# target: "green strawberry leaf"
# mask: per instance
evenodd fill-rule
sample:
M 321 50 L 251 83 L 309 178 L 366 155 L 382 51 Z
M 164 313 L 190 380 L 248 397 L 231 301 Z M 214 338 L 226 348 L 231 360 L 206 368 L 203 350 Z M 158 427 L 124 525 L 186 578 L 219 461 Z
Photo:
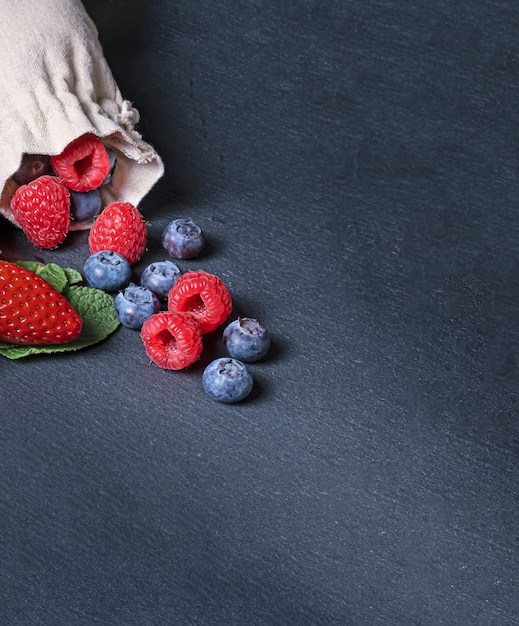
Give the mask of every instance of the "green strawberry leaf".
M 101 290 L 74 284 L 83 280 L 80 273 L 70 268 L 63 269 L 57 265 L 28 262 L 19 262 L 20 265 L 32 271 L 36 268 L 38 274 L 56 288 L 66 280 L 61 289 L 62 293 L 71 305 L 79 314 L 83 321 L 82 334 L 75 340 L 69 343 L 48 345 L 21 345 L 0 343 L 0 355 L 13 359 L 17 359 L 33 355 L 73 351 L 93 345 L 103 340 L 116 330 L 120 324 L 115 312 L 113 296 Z
M 30 261 L 18 261 L 17 264 L 18 265 L 37 274 L 44 280 L 53 286 L 57 290 L 61 293 L 69 281 L 67 270 L 62 269 L 59 265 L 52 263 L 46 264 Z M 76 270 L 70 270 L 74 272 Z

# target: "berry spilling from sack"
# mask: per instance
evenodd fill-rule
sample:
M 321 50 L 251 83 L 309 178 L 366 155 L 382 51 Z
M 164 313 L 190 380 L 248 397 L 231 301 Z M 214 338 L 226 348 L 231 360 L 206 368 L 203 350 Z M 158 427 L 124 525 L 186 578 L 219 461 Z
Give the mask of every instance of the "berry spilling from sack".
M 73 220 L 77 222 L 85 222 L 91 220 L 99 214 L 102 208 L 102 198 L 99 189 L 94 189 L 87 192 L 80 192 L 70 191 L 70 215 Z
M 10 206 L 13 216 L 33 245 L 43 249 L 55 248 L 63 242 L 70 229 L 71 221 L 78 223 L 89 223 L 102 209 L 101 187 L 110 182 L 116 159 L 114 151 L 108 147 L 95 134 L 87 133 L 74 140 L 58 155 L 23 155 L 19 169 L 11 176 L 15 183 L 19 186 L 12 197 Z
M 15 218 L 31 243 L 40 248 L 53 248 L 59 245 L 65 238 L 69 230 L 70 216 L 70 196 L 67 189 L 58 178 L 48 175 L 44 175 L 25 185 L 18 188 L 11 202 L 11 209 Z
M 72 142 L 58 155 L 24 155 L 19 169 L 11 177 L 18 186 L 11 200 L 12 215 L 33 245 L 43 249 L 55 248 L 64 241 L 73 222 L 84 222 L 90 229 L 88 240 L 90 254 L 83 266 L 83 276 L 74 270 L 66 274 L 62 287 L 72 275 L 74 282 L 85 280 L 88 287 L 75 287 L 105 294 L 110 302 L 110 333 L 120 324 L 131 329 L 139 329 L 146 353 L 153 363 L 164 369 L 182 370 L 197 362 L 202 354 L 204 337 L 225 323 L 233 309 L 231 294 L 220 277 L 200 269 L 183 272 L 173 261 L 165 259 L 148 264 L 142 273 L 139 286 L 132 282 L 133 267 L 146 251 L 148 233 L 146 222 L 138 209 L 129 202 L 119 201 L 103 206 L 102 186 L 110 183 L 116 164 L 116 153 L 93 134 L 85 134 Z M 48 350 L 48 344 L 65 344 L 81 337 L 80 344 L 91 330 L 88 317 L 84 320 L 63 294 L 60 286 L 48 283 L 36 273 L 10 262 L 0 261 L 0 343 L 33 346 L 30 350 Z M 223 330 L 222 340 L 229 356 L 216 359 L 204 368 L 202 384 L 207 395 L 217 402 L 234 403 L 246 399 L 255 382 L 246 364 L 261 360 L 270 349 L 270 335 L 257 319 L 239 316 Z M 171 220 L 162 232 L 162 246 L 171 258 L 186 260 L 199 256 L 205 245 L 204 234 L 196 222 L 189 218 Z M 89 315 L 90 307 L 80 309 L 82 315 Z M 79 293 L 75 306 L 82 306 Z M 76 349 L 74 342 L 68 348 Z
M 110 160 L 106 148 L 100 139 L 92 134 L 86 134 L 69 143 L 61 154 L 49 157 L 55 173 L 62 178 L 65 185 L 73 191 L 86 192 L 98 188 L 108 175 L 110 168 Z
M 95 253 L 104 250 L 110 250 L 118 253 L 125 257 L 130 264 L 134 264 L 142 255 L 146 248 L 147 234 L 146 224 L 139 210 L 129 202 L 115 202 L 108 205 L 94 222 L 89 234 L 88 242 L 91 253 Z

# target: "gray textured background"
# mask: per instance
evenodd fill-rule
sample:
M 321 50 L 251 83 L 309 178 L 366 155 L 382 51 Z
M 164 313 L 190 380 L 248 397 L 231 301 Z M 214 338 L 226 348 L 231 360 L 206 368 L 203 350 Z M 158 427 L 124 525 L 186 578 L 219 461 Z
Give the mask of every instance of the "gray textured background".
M 329 0 L 125 1 L 84 3 L 98 24 L 104 49 L 123 93 L 142 112 L 141 133 L 163 154 L 168 174 L 140 206 L 149 221 L 149 249 L 135 270 L 162 256 L 161 231 L 173 217 L 193 216 L 203 227 L 210 243 L 202 259 L 181 264 L 186 269 L 200 266 L 223 277 L 234 296 L 235 312 L 258 317 L 275 334 L 271 357 L 251 367 L 257 386 L 250 400 L 237 406 L 216 405 L 203 394 L 200 377 L 206 362 L 223 352 L 218 333 L 208 339 L 202 362 L 185 372 L 166 372 L 148 363 L 138 333 L 122 329 L 103 344 L 76 354 L 0 363 L 2 386 L 0 453 L 0 623 L 8 626 L 281 625 L 510 625 L 519 623 L 518 403 L 519 285 L 518 169 L 519 5 L 511 0 L 381 2 Z M 56 252 L 37 253 L 9 224 L 1 223 L 0 244 L 4 258 L 39 258 L 81 268 L 88 255 L 85 234 L 76 233 Z

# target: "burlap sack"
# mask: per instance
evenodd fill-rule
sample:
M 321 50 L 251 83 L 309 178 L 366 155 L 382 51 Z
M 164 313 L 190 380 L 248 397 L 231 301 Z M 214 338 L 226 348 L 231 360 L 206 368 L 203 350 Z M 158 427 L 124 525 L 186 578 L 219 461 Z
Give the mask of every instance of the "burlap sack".
M 0 40 L 0 191 L 0 213 L 16 224 L 9 207 L 11 197 L 17 186 L 10 176 L 19 168 L 23 153 L 57 155 L 74 139 L 85 133 L 94 133 L 116 152 L 117 162 L 110 183 L 101 189 L 104 205 L 121 199 L 137 205 L 163 174 L 163 163 L 159 156 L 134 128 L 140 115 L 121 94 L 104 57 L 96 28 L 79 0 L 0 0 L 0 21 L 2 32 Z M 71 228 L 90 225 L 72 223 Z

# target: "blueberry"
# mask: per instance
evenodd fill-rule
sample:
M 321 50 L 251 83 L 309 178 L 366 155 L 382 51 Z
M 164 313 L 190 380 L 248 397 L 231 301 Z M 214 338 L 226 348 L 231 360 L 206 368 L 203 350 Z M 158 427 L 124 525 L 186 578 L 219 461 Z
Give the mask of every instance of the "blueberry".
M 224 343 L 231 357 L 247 362 L 252 362 L 257 361 L 266 355 L 270 347 L 270 333 L 255 319 L 246 317 L 240 318 L 230 323 L 225 329 L 223 333 L 223 337 Z
M 238 360 L 233 358 L 218 358 L 210 363 L 205 369 L 202 376 L 202 383 L 205 390 L 211 399 L 224 403 L 233 403 L 241 401 L 248 396 L 253 386 L 253 379 L 245 364 Z
M 70 199 L 71 203 L 70 208 L 71 216 L 76 222 L 81 222 L 89 220 L 96 216 L 101 211 L 102 205 L 102 201 L 99 189 L 95 189 L 85 192 L 80 192 L 70 191 Z
M 109 159 L 109 172 L 106 177 L 100 185 L 104 185 L 110 182 L 115 166 L 116 160 L 116 156 L 115 152 L 111 147 L 105 146 L 106 151 Z
M 181 271 L 176 264 L 169 260 L 161 260 L 149 264 L 143 271 L 141 275 L 141 285 L 149 289 L 161 299 L 165 299 L 173 285 L 174 285 L 181 274 Z
M 96 288 L 109 292 L 113 292 L 123 288 L 128 285 L 131 277 L 131 266 L 125 257 L 113 251 L 105 250 L 93 254 L 88 258 L 84 265 L 84 274 L 86 279 L 90 286 Z
M 123 326 L 133 329 L 140 329 L 145 321 L 152 315 L 160 311 L 160 302 L 156 295 L 146 288 L 132 283 L 117 294 L 114 300 L 115 310 L 118 318 Z
M 163 231 L 162 240 L 163 246 L 172 257 L 182 259 L 187 259 L 195 257 L 202 251 L 205 242 L 201 228 L 191 219 L 187 219 L 177 219 L 170 222 Z
M 112 172 L 115 166 L 116 159 L 116 155 L 114 150 L 111 147 L 105 146 L 106 151 L 109 158 L 109 171 Z

